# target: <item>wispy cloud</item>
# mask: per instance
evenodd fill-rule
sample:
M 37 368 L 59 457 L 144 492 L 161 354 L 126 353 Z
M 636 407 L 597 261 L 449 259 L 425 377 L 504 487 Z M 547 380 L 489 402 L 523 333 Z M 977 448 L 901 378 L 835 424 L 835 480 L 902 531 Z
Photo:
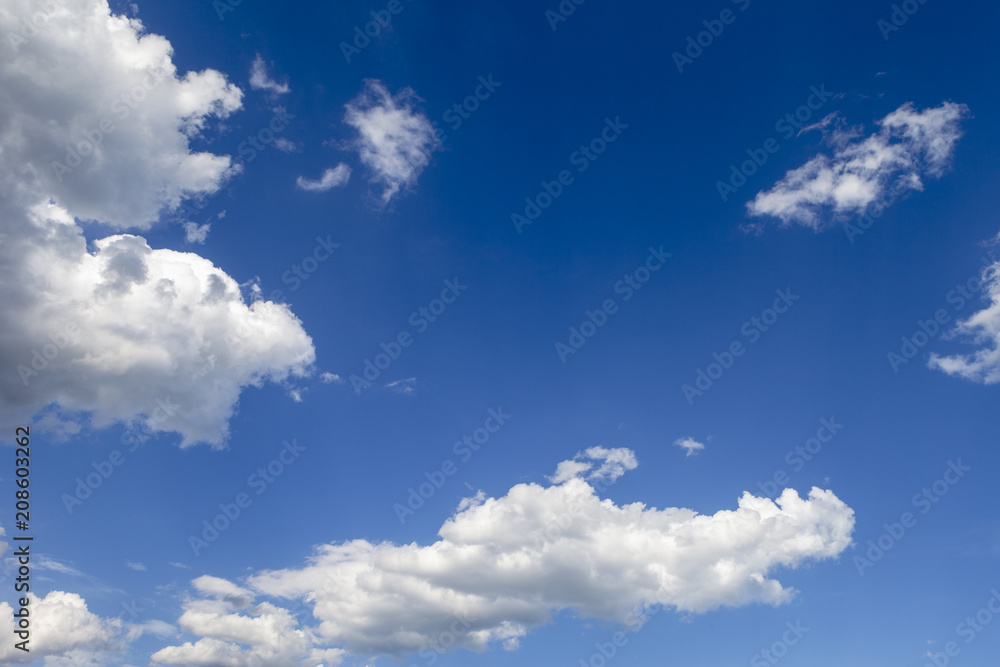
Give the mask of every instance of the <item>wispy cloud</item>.
M 257 90 L 264 90 L 276 96 L 286 94 L 291 91 L 287 83 L 278 83 L 269 76 L 267 70 L 267 66 L 260 55 L 257 54 L 251 66 L 250 77 L 250 84 L 252 89 Z
M 381 200 L 385 205 L 403 188 L 413 184 L 421 172 L 429 163 L 431 154 L 439 145 L 434 126 L 425 115 L 415 108 L 419 99 L 412 89 L 405 88 L 393 96 L 379 80 L 368 79 L 361 93 L 346 106 L 345 122 L 357 130 L 359 136 L 354 144 L 362 162 L 372 173 L 372 180 L 383 185 Z
M 950 164 L 954 148 L 962 134 L 960 124 L 969 112 L 965 105 L 946 102 L 939 106 L 917 111 L 911 103 L 904 104 L 878 122 L 881 129 L 863 140 L 853 141 L 858 136 L 855 130 L 842 130 L 834 142 L 840 145 L 832 155 L 818 155 L 802 166 L 789 172 L 771 190 L 759 192 L 746 206 L 750 216 L 776 216 L 784 225 L 797 224 L 820 231 L 834 222 L 825 214 L 829 212 L 834 216 L 859 213 L 876 201 L 887 201 L 908 191 L 922 190 L 924 177 L 940 178 Z
M 686 456 L 690 457 L 692 455 L 697 451 L 705 450 L 705 445 L 689 437 L 683 437 L 685 438 L 680 438 L 674 441 L 674 445 L 682 448 L 686 450 Z
M 325 192 L 335 187 L 343 185 L 347 183 L 351 174 L 351 168 L 347 165 L 342 163 L 333 168 L 326 169 L 319 180 L 311 180 L 301 176 L 297 177 L 296 184 L 299 189 L 310 192 Z

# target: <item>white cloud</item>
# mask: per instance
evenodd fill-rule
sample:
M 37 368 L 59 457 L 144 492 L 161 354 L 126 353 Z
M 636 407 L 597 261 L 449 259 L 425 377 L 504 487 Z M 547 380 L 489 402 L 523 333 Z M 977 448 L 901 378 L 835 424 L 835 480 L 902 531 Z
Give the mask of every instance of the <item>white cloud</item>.
M 932 353 L 929 362 L 929 367 L 976 382 L 988 385 L 1000 382 L 1000 260 L 986 269 L 983 279 L 983 292 L 990 302 L 988 306 L 957 324 L 953 333 L 956 335 L 967 336 L 982 347 L 972 354 L 962 355 L 942 356 Z
M 267 67 L 261 56 L 257 54 L 251 66 L 250 79 L 249 81 L 252 89 L 257 90 L 265 90 L 275 96 L 286 94 L 291 91 L 286 83 L 279 83 L 270 78 L 267 72 Z
M 312 631 L 301 627 L 289 611 L 265 602 L 252 606 L 237 606 L 225 600 L 192 600 L 185 603 L 179 625 L 187 632 L 201 636 L 200 640 L 162 649 L 151 655 L 153 661 L 163 664 L 213 667 L 243 667 L 250 664 L 259 667 L 295 667 L 320 664 L 335 665 L 340 663 L 344 654 L 340 649 L 315 649 L 317 638 Z
M 559 484 L 576 477 L 584 477 L 583 473 L 590 472 L 584 478 L 602 483 L 613 482 L 623 475 L 626 471 L 636 469 L 638 462 L 633 452 L 627 448 L 619 448 L 609 449 L 597 446 L 589 448 L 583 452 L 578 454 L 571 460 L 561 462 L 557 467 L 556 473 L 548 478 L 552 483 Z M 593 470 L 595 462 L 600 462 L 601 466 L 597 470 Z
M 355 144 L 363 164 L 373 172 L 372 180 L 383 184 L 382 201 L 386 205 L 402 188 L 413 184 L 421 172 L 429 163 L 431 154 L 439 144 L 433 125 L 425 115 L 416 110 L 415 105 L 419 99 L 412 89 L 405 88 L 393 97 L 380 81 L 368 79 L 361 93 L 346 106 L 345 122 L 355 128 L 360 134 Z
M 405 395 L 411 395 L 415 393 L 416 377 L 397 380 L 386 383 L 385 387 L 392 390 L 397 393 Z
M 685 438 L 680 438 L 674 441 L 674 445 L 678 446 L 686 450 L 686 456 L 690 456 L 697 451 L 705 449 L 705 445 L 689 437 L 683 437 Z
M 853 511 L 829 491 L 813 488 L 805 500 L 789 488 L 775 501 L 744 493 L 735 509 L 704 516 L 683 508 L 654 509 L 639 503 L 620 505 L 601 499 L 585 480 L 575 475 L 553 485 L 517 484 L 502 498 L 468 498 L 438 532 L 440 539 L 431 545 L 378 543 L 356 540 L 319 546 L 303 567 L 260 572 L 247 578 L 243 590 L 309 604 L 318 626 L 300 629 L 285 610 L 261 603 L 243 615 L 211 598 L 190 601 L 180 624 L 202 638 L 197 643 L 160 650 L 153 660 L 175 664 L 236 664 L 235 650 L 264 652 L 265 631 L 257 632 L 257 615 L 275 619 L 266 632 L 268 648 L 288 645 L 293 635 L 310 637 L 310 648 L 340 648 L 359 656 L 461 648 L 482 651 L 498 643 L 511 650 L 530 629 L 551 621 L 555 613 L 566 610 L 615 623 L 638 626 L 642 622 L 634 613 L 662 604 L 682 612 L 703 613 L 721 606 L 786 603 L 797 593 L 774 580 L 773 571 L 839 555 L 850 545 L 854 524 Z M 600 476 L 612 477 L 633 466 L 634 455 L 626 450 L 601 450 L 592 454 L 611 469 Z M 304 656 L 309 647 L 296 643 L 294 656 Z
M 121 636 L 123 625 L 119 619 L 102 618 L 90 612 L 83 598 L 76 594 L 59 591 L 53 591 L 41 599 L 32 593 L 28 594 L 31 619 L 30 654 L 13 647 L 15 642 L 13 609 L 7 602 L 0 602 L 0 630 L 6 639 L 0 645 L 0 660 L 5 664 L 21 664 L 44 658 L 47 665 L 58 659 L 79 659 L 96 660 L 99 656 L 120 650 L 124 640 Z
M 297 177 L 296 184 L 298 188 L 310 192 L 325 192 L 335 187 L 346 184 L 352 171 L 348 165 L 341 163 L 337 167 L 326 169 L 319 180 L 309 180 L 302 176 Z
M 47 556 L 41 555 L 34 560 L 35 568 L 39 570 L 47 570 L 69 575 L 74 576 L 82 576 L 81 572 L 72 566 Z
M 835 141 L 839 145 L 832 156 L 818 155 L 802 166 L 789 172 L 771 190 L 759 192 L 747 206 L 750 216 L 776 216 L 786 225 L 796 223 L 819 231 L 831 223 L 820 214 L 829 209 L 836 215 L 860 213 L 876 202 L 886 203 L 909 190 L 923 190 L 923 177 L 939 178 L 950 164 L 955 145 L 961 136 L 960 122 L 968 115 L 968 107 L 946 101 L 940 106 L 917 111 L 911 102 L 903 105 L 878 122 L 881 130 L 858 142 L 851 134 L 840 133 Z
M 196 243 L 203 244 L 206 240 L 211 227 L 211 223 L 206 223 L 199 225 L 193 222 L 184 222 L 183 227 L 185 234 L 185 241 L 189 243 Z
M 0 124 L 0 177 L 6 198 L 24 208 L 52 199 L 79 218 L 100 220 L 119 227 L 149 227 L 162 208 L 174 209 L 184 197 L 213 193 L 237 170 L 230 157 L 190 151 L 189 139 L 205 128 L 209 117 L 224 118 L 241 107 L 242 91 L 214 69 L 180 75 L 171 60 L 172 47 L 163 36 L 145 34 L 141 21 L 113 15 L 103 0 L 81 0 L 60 5 L 34 37 L 0 59 L 0 106 L 4 111 Z M 34 0 L 7 0 L 0 8 L 0 35 L 20 30 L 19 19 L 38 10 Z
M 297 151 L 298 147 L 295 143 L 284 137 L 279 137 L 274 140 L 274 146 L 279 150 L 286 153 L 291 153 Z
M 140 21 L 112 15 L 103 0 L 80 0 L 58 6 L 38 33 L 0 61 L 0 230 L 8 239 L 0 245 L 0 265 L 18 279 L 0 281 L 0 302 L 18 306 L 0 310 L 0 328 L 6 337 L 0 352 L 0 433 L 12 433 L 12 426 L 36 416 L 60 438 L 78 432 L 83 424 L 142 423 L 150 432 L 180 432 L 184 446 L 203 441 L 221 447 L 242 388 L 307 374 L 314 357 L 312 342 L 288 307 L 259 300 L 246 303 L 235 280 L 199 255 L 151 248 L 140 236 L 120 234 L 88 242 L 76 219 L 97 219 L 119 228 L 147 228 L 186 197 L 214 193 L 235 170 L 229 156 L 190 152 L 189 139 L 205 129 L 208 117 L 223 118 L 241 107 L 242 92 L 214 70 L 179 74 L 171 60 L 172 46 L 161 36 L 144 34 Z M 0 35 L 19 28 L 17 21 L 37 7 L 31 0 L 11 0 L 0 5 Z M 83 154 L 69 173 L 54 169 L 53 162 L 66 160 L 67 145 Z M 163 405 L 177 407 L 165 415 Z
M 125 563 L 126 567 L 136 571 L 140 571 L 144 572 L 148 570 L 143 563 L 139 562 L 126 561 Z
M 343 378 L 339 375 L 327 372 L 323 372 L 319 377 L 322 382 L 327 384 L 331 383 L 335 383 L 339 384 L 344 382 Z

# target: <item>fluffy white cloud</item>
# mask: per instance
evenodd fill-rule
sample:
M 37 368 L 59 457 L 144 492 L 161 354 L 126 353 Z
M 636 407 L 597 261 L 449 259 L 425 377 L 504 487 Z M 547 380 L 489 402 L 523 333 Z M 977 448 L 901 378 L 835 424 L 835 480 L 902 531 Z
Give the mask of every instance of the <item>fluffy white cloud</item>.
M 251 66 L 250 80 L 249 81 L 252 89 L 257 90 L 265 90 L 275 96 L 289 93 L 290 89 L 286 83 L 279 83 L 269 77 L 267 70 L 267 66 L 259 54 L 257 54 Z
M 840 135 L 839 146 L 832 156 L 818 155 L 802 166 L 789 172 L 771 190 L 759 192 L 747 206 L 750 216 L 777 216 L 785 225 L 796 223 L 819 231 L 830 223 L 820 213 L 830 208 L 835 215 L 857 213 L 877 202 L 885 204 L 906 191 L 923 189 L 923 177 L 940 177 L 949 166 L 955 145 L 961 136 L 960 121 L 969 114 L 965 105 L 946 102 L 939 106 L 917 111 L 911 102 L 903 105 L 879 121 L 880 130 L 860 141 L 852 141 L 848 135 Z
M 5 331 L 0 353 L 0 430 L 12 434 L 12 424 L 37 416 L 36 424 L 59 435 L 77 433 L 87 416 L 97 428 L 117 422 L 138 422 L 150 432 L 180 432 L 186 445 L 201 441 L 221 446 L 227 437 L 229 423 L 242 388 L 307 373 L 315 355 L 310 339 L 288 307 L 253 299 L 247 304 L 236 281 L 206 259 L 193 254 L 151 248 L 142 237 L 120 234 L 88 243 L 76 219 L 96 219 L 118 227 L 146 228 L 185 197 L 214 193 L 234 170 L 231 157 L 191 152 L 188 139 L 205 128 L 208 117 L 224 117 L 240 107 L 242 92 L 214 70 L 178 75 L 171 59 L 171 45 L 161 36 L 145 34 L 138 20 L 112 15 L 104 0 L 68 0 L 53 7 L 50 17 L 29 39 L 17 39 L 0 63 L 0 243 L 0 330 Z M 37 10 L 31 0 L 11 0 L 0 5 L 0 35 L 20 30 L 19 18 Z
M 351 172 L 349 165 L 342 163 L 333 168 L 326 169 L 319 180 L 311 180 L 299 175 L 297 179 L 296 184 L 298 188 L 310 192 L 324 192 L 338 186 L 346 184 L 349 179 Z
M 705 449 L 705 445 L 689 437 L 684 437 L 674 441 L 674 445 L 678 446 L 686 450 L 686 455 L 690 456 L 696 452 Z
M 704 516 L 684 508 L 655 509 L 638 502 L 621 506 L 598 496 L 582 475 L 608 480 L 635 466 L 631 451 L 594 448 L 589 455 L 597 462 L 577 461 L 576 475 L 568 476 L 569 467 L 561 464 L 553 485 L 517 484 L 502 498 L 468 498 L 438 532 L 440 539 L 431 545 L 378 543 L 359 540 L 319 546 L 304 567 L 257 573 L 246 580 L 243 590 L 311 605 L 318 625 L 310 630 L 298 628 L 280 609 L 260 604 L 244 615 L 214 599 L 190 601 L 181 624 L 204 638 L 193 644 L 163 649 L 153 659 L 172 664 L 209 664 L 193 660 L 199 650 L 224 664 L 238 643 L 262 651 L 257 615 L 277 618 L 270 627 L 285 633 L 270 635 L 268 646 L 280 645 L 298 631 L 314 636 L 314 648 L 335 647 L 360 655 L 452 650 L 457 646 L 481 652 L 497 642 L 516 649 L 518 639 L 562 609 L 625 625 L 641 625 L 639 613 L 661 604 L 685 612 L 706 612 L 719 606 L 787 603 L 796 594 L 771 576 L 776 569 L 840 555 L 850 544 L 854 525 L 853 511 L 829 491 L 813 488 L 805 500 L 789 488 L 775 501 L 744 493 L 735 509 Z M 296 656 L 304 656 L 307 649 L 301 645 Z
M 125 640 L 123 634 L 123 623 L 118 619 L 104 619 L 90 612 L 83 598 L 76 594 L 53 590 L 43 598 L 28 593 L 31 618 L 30 652 L 26 653 L 14 647 L 14 610 L 7 602 L 0 602 L 0 630 L 6 639 L 0 645 L 0 661 L 4 664 L 21 664 L 44 658 L 49 665 L 56 658 L 93 661 L 102 655 L 120 650 Z
M 291 612 L 266 602 L 254 605 L 233 603 L 230 599 L 214 600 L 189 600 L 178 622 L 183 630 L 203 637 L 197 641 L 161 649 L 151 656 L 153 661 L 163 664 L 214 667 L 300 667 L 332 666 L 340 663 L 345 653 L 339 649 L 322 649 L 314 647 L 318 640 L 312 630 L 301 628 Z
M 958 323 L 954 331 L 956 335 L 967 336 L 983 347 L 974 353 L 966 355 L 941 356 L 932 353 L 928 366 L 984 385 L 1000 383 L 1000 260 L 987 269 L 984 276 L 984 295 L 989 299 L 990 304 L 967 319 Z
M 190 151 L 189 138 L 204 128 L 209 117 L 224 118 L 241 106 L 242 91 L 213 69 L 179 75 L 171 59 L 172 47 L 163 36 L 145 34 L 140 20 L 112 15 L 106 2 L 99 0 L 67 0 L 57 7 L 33 37 L 10 48 L 0 61 L 0 173 L 5 197 L 27 207 L 52 198 L 78 218 L 99 220 L 120 227 L 149 227 L 163 207 L 175 208 L 183 197 L 214 192 L 236 170 L 230 157 Z M 20 19 L 39 10 L 34 0 L 10 0 L 0 4 L 0 35 L 20 31 Z
M 354 144 L 359 153 L 362 163 L 372 171 L 372 180 L 383 184 L 382 201 L 386 205 L 402 188 L 413 184 L 421 172 L 429 163 L 431 154 L 439 145 L 433 124 L 414 107 L 419 99 L 412 89 L 406 88 L 393 96 L 380 81 L 368 79 L 364 90 L 346 106 L 345 122 L 356 129 L 360 135 Z

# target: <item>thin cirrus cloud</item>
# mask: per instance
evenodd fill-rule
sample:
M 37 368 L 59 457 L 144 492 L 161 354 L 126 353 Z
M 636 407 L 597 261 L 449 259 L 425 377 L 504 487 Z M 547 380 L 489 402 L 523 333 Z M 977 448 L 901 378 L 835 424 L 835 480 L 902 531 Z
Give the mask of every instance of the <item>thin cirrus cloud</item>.
M 194 586 L 202 595 L 187 600 L 179 625 L 199 639 L 159 650 L 151 658 L 161 664 L 242 664 L 255 657 L 265 665 L 293 664 L 326 649 L 365 657 L 376 654 L 399 656 L 436 647 L 445 652 L 458 647 L 483 652 L 498 643 L 512 650 L 529 631 L 551 621 L 555 613 L 573 609 L 578 615 L 636 627 L 642 624 L 641 613 L 659 605 L 699 614 L 724 606 L 787 603 L 797 594 L 772 577 L 773 570 L 839 556 L 851 543 L 855 513 L 831 492 L 813 488 L 805 500 L 790 488 L 774 501 L 744 493 L 736 509 L 705 516 L 684 508 L 651 509 L 639 502 L 621 506 L 600 497 L 587 479 L 612 480 L 636 466 L 635 455 L 628 449 L 592 448 L 559 465 L 550 485 L 518 484 L 501 498 L 466 498 L 438 532 L 440 539 L 431 545 L 378 543 L 356 540 L 319 546 L 303 567 L 259 572 L 247 578 L 243 586 L 195 579 Z M 289 609 L 256 599 L 265 596 L 310 605 L 316 627 L 299 626 Z M 260 657 L 274 646 L 286 646 L 288 663 Z M 445 647 L 434 643 L 445 633 L 453 639 Z M 266 627 L 274 634 L 266 639 L 253 629 Z
M 249 82 L 252 89 L 257 90 L 264 90 L 275 96 L 286 94 L 291 91 L 287 83 L 279 83 L 270 77 L 267 71 L 267 65 L 259 54 L 257 54 L 251 66 L 250 77 Z
M 429 163 L 431 154 L 440 145 L 432 122 L 415 107 L 419 99 L 412 89 L 406 87 L 393 96 L 379 80 L 367 79 L 363 91 L 346 105 L 345 122 L 356 130 L 359 135 L 351 144 L 358 151 L 361 162 L 371 173 L 371 180 L 382 185 L 381 202 L 385 206 L 404 188 L 411 186 Z
M 962 135 L 961 122 L 970 112 L 965 105 L 947 102 L 918 112 L 912 103 L 906 103 L 879 121 L 880 129 L 864 139 L 851 141 L 855 136 L 841 134 L 838 147 L 832 155 L 817 155 L 800 167 L 790 171 L 769 190 L 760 192 L 747 205 L 749 216 L 769 216 L 777 218 L 785 225 L 797 224 L 820 231 L 832 225 L 831 217 L 862 213 L 870 205 L 886 205 L 907 191 L 922 190 L 925 177 L 940 178 L 950 164 L 955 146 Z
M 341 162 L 337 167 L 326 169 L 318 180 L 311 180 L 301 176 L 297 177 L 296 184 L 299 189 L 309 192 L 325 192 L 333 188 L 346 184 L 350 178 L 351 170 L 349 166 Z
M 228 437 L 228 425 L 243 388 L 309 374 L 315 354 L 311 339 L 287 306 L 259 299 L 246 302 L 238 282 L 198 254 L 151 248 L 143 237 L 128 232 L 88 241 L 77 219 L 102 221 L 119 230 L 145 230 L 186 197 L 213 194 L 238 171 L 230 156 L 191 151 L 188 138 L 242 108 L 242 91 L 214 69 L 180 74 L 171 60 L 172 46 L 163 37 L 146 33 L 140 21 L 114 15 L 104 0 L 85 0 L 60 5 L 31 39 L 16 44 L 13 56 L 0 59 L 0 105 L 4 110 L 5 131 L 0 134 L 0 209 L 0 264 L 20 279 L 0 281 L 0 301 L 13 306 L 0 310 L 0 326 L 6 338 L 0 352 L 0 433 L 13 433 L 14 426 L 33 417 L 57 438 L 77 433 L 87 424 L 98 428 L 117 423 L 141 424 L 151 432 L 179 432 L 182 446 L 203 442 L 223 448 Z M 11 0 L 0 7 L 0 33 L 19 30 L 19 17 L 31 15 L 38 5 L 28 0 Z M 131 105 L 107 106 L 111 95 L 132 95 Z M 188 229 L 196 243 L 202 232 Z M 114 131 L 99 134 L 110 122 Z
M 975 382 L 988 385 L 1000 383 L 1000 261 L 996 261 L 985 270 L 983 291 L 990 304 L 956 325 L 952 335 L 967 337 L 975 343 L 981 345 L 980 349 L 970 354 L 943 356 L 932 353 L 929 360 L 929 367 Z

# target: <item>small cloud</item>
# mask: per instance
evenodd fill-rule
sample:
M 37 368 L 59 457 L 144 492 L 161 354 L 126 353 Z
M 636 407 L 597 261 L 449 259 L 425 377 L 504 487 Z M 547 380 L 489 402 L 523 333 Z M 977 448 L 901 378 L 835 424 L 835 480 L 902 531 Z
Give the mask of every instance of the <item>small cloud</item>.
M 190 566 L 187 565 L 179 562 L 169 562 L 168 564 L 176 568 L 183 569 L 190 569 Z
M 306 389 L 300 388 L 293 388 L 288 390 L 288 395 L 292 398 L 294 402 L 299 403 L 303 402 L 302 396 Z
M 341 384 L 345 381 L 339 375 L 327 372 L 323 372 L 320 376 L 320 380 L 326 384 L 334 383 Z
M 40 570 L 48 570 L 74 576 L 82 576 L 81 572 L 69 565 L 46 556 L 39 556 L 34 562 L 36 568 Z
M 255 90 L 265 90 L 274 96 L 289 93 L 290 89 L 286 83 L 278 83 L 269 77 L 266 65 L 258 53 L 251 66 L 250 79 L 251 88 Z
M 297 152 L 298 146 L 293 142 L 283 137 L 275 138 L 274 145 L 278 150 L 287 153 Z
M 393 96 L 379 80 L 368 79 L 362 92 L 346 106 L 345 122 L 357 130 L 358 136 L 353 145 L 358 152 L 362 163 L 372 172 L 372 180 L 383 185 L 381 200 L 384 206 L 405 187 L 412 185 L 429 162 L 432 152 L 440 146 L 434 126 L 428 118 L 416 108 L 418 97 L 412 89 L 405 88 Z
M 206 241 L 211 225 L 210 223 L 199 225 L 193 222 L 186 222 L 182 225 L 185 232 L 185 241 L 189 243 L 197 243 L 202 244 Z
M 136 571 L 146 571 L 147 569 L 145 565 L 140 562 L 136 562 L 126 561 L 125 563 L 126 567 Z
M 326 169 L 319 180 L 310 180 L 300 175 L 296 181 L 297 187 L 308 192 L 325 192 L 333 188 L 347 183 L 351 173 L 351 168 L 347 165 L 341 162 L 337 167 Z
M 385 387 L 391 389 L 396 392 L 405 395 L 411 395 L 415 393 L 415 389 L 416 377 L 398 380 L 386 384 Z
M 686 450 L 686 456 L 690 456 L 696 452 L 705 449 L 705 445 L 689 437 L 681 438 L 674 441 L 674 445 L 678 446 Z
M 584 473 L 589 473 L 584 479 L 612 483 L 627 472 L 634 469 L 638 466 L 638 462 L 633 451 L 627 448 L 608 448 L 596 446 L 576 454 L 573 459 L 560 462 L 554 475 L 547 477 L 554 484 L 561 484 L 576 477 L 584 478 Z M 594 470 L 595 462 L 600 462 L 601 466 Z

